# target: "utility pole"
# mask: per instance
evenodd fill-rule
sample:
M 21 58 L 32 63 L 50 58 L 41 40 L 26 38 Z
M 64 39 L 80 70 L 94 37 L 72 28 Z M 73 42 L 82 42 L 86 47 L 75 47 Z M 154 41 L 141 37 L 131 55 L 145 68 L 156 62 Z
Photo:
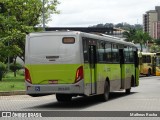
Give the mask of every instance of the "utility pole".
M 43 29 L 45 32 L 45 9 L 44 4 L 45 6 L 45 0 L 43 0 L 43 6 L 42 10 L 43 20 Z

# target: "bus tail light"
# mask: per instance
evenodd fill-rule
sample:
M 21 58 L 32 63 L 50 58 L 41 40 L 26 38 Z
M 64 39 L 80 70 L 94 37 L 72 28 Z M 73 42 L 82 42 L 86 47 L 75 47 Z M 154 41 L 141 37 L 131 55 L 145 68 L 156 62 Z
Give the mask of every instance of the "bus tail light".
M 25 69 L 25 80 L 30 83 L 32 83 L 29 71 L 26 67 Z
M 77 69 L 76 73 L 75 82 L 77 82 L 83 79 L 83 67 L 81 66 Z

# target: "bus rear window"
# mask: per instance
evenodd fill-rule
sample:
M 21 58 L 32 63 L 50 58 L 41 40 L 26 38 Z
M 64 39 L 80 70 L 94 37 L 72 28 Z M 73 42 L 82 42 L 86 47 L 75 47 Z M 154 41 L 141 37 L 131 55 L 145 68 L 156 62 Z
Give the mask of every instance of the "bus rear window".
M 75 38 L 73 37 L 64 37 L 62 40 L 63 43 L 66 44 L 74 44 L 75 42 Z

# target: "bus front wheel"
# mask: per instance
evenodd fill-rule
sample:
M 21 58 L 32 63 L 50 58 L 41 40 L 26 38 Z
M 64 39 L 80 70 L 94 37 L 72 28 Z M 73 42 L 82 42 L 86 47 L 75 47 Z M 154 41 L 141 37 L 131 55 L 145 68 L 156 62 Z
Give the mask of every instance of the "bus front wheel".
M 151 69 L 148 69 L 148 73 L 147 76 L 151 76 L 152 72 L 151 74 Z
M 67 94 L 56 94 L 56 98 L 58 102 L 67 102 L 71 101 L 72 97 L 71 95 Z

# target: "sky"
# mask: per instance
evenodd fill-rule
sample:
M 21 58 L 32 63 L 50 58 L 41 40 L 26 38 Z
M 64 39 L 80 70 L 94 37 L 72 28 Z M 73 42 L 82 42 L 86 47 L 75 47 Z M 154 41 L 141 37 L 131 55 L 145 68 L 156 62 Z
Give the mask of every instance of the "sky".
M 150 10 L 155 10 L 155 6 L 160 6 L 160 0 L 59 0 L 60 4 L 56 7 L 60 12 L 60 14 L 53 14 L 51 18 L 52 19 L 47 25 L 47 26 L 52 27 L 86 27 L 98 24 L 112 23 L 115 24 L 125 22 L 133 25 L 139 23 L 137 24 L 142 24 L 143 22 L 143 14 Z

